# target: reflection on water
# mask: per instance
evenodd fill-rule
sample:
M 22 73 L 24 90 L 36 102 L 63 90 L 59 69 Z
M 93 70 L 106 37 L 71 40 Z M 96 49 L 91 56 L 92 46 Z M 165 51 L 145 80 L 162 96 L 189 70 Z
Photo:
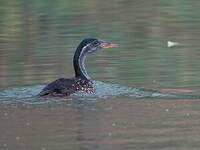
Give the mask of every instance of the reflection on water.
M 122 0 L 109 0 L 105 2 L 98 0 L 88 0 L 83 3 L 79 1 L 63 0 L 53 1 L 47 0 L 41 1 L 1 0 L 0 11 L 0 86 L 0 100 L 6 103 L 15 102 L 10 105 L 0 105 L 0 149 L 27 149 L 31 150 L 38 149 L 44 150 L 79 149 L 153 149 L 177 149 L 199 149 L 199 103 L 198 98 L 194 99 L 187 97 L 177 99 L 166 97 L 153 97 L 152 93 L 156 91 L 146 91 L 143 89 L 157 89 L 163 92 L 173 92 L 185 95 L 198 94 L 200 90 L 199 66 L 200 62 L 199 40 L 200 34 L 200 3 L 194 0 L 188 1 L 160 1 L 150 0 L 146 1 Z M 44 101 L 29 98 L 33 96 L 47 83 L 61 77 L 73 77 L 72 59 L 74 51 L 79 42 L 86 37 L 95 37 L 118 43 L 120 48 L 109 50 L 103 50 L 88 57 L 87 62 L 88 71 L 94 79 L 103 82 L 99 82 L 100 87 L 95 98 L 84 95 L 78 97 L 74 96 L 64 99 L 62 105 L 53 105 L 49 104 L 49 98 Z M 179 46 L 167 47 L 167 41 L 179 42 Z M 36 101 L 43 105 L 31 105 Z M 142 94 L 152 95 L 138 98 Z M 108 82 L 118 84 L 103 84 Z M 50 100 L 57 103 L 57 99 Z

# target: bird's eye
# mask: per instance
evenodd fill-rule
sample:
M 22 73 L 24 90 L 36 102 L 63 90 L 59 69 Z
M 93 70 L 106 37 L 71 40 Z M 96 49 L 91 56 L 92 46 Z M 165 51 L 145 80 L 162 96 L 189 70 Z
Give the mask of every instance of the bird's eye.
M 99 44 L 99 42 L 98 41 L 94 41 L 93 44 L 93 45 L 98 46 Z

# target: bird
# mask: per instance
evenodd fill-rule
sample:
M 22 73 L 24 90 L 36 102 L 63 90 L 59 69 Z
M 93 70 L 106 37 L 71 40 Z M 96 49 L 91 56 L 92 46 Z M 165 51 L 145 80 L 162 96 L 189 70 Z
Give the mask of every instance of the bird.
M 38 96 L 43 97 L 47 96 L 54 97 L 62 97 L 69 96 L 72 94 L 80 91 L 88 93 L 94 93 L 95 89 L 94 84 L 91 78 L 88 74 L 85 68 L 85 60 L 87 55 L 92 53 L 103 48 L 113 48 L 117 47 L 117 44 L 94 38 L 84 38 L 78 46 L 75 52 L 73 59 L 73 65 L 75 74 L 73 78 L 61 78 L 54 81 L 45 86 L 39 93 Z

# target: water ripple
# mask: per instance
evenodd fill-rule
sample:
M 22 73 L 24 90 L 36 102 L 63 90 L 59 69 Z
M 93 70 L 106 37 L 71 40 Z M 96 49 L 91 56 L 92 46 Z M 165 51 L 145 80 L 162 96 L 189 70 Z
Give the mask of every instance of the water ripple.
M 141 88 L 134 88 L 130 87 L 122 86 L 118 84 L 105 83 L 100 81 L 95 81 L 96 92 L 92 94 L 82 93 L 84 92 L 79 92 L 70 96 L 71 97 L 61 98 L 40 98 L 36 96 L 44 86 L 45 85 L 36 85 L 32 86 L 18 87 L 4 90 L 0 91 L 0 104 L 37 104 L 57 103 L 64 102 L 72 100 L 79 100 L 96 101 L 102 99 L 106 99 L 120 96 L 124 96 L 129 97 L 133 99 L 155 98 L 163 98 L 167 99 L 182 98 L 194 98 L 196 97 L 182 95 L 178 95 L 167 93 L 162 93 L 158 91 L 153 90 L 149 90 Z

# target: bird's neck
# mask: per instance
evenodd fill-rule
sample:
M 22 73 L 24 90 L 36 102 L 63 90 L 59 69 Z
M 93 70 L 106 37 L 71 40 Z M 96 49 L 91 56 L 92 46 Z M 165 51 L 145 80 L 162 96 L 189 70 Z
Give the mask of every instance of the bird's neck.
M 86 50 L 79 50 L 77 49 L 74 56 L 73 62 L 75 73 L 75 77 L 89 80 L 91 79 L 88 74 L 85 68 L 85 61 L 87 54 Z

